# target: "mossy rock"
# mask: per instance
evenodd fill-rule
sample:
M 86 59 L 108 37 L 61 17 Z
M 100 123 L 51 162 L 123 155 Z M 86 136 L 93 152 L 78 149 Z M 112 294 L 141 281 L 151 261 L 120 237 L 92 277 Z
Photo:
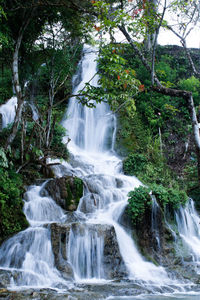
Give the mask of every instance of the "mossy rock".
M 80 199 L 83 195 L 83 182 L 80 178 L 72 176 L 64 176 L 64 177 L 52 179 L 53 180 L 48 181 L 46 185 L 45 184 L 45 189 L 48 193 L 56 202 L 59 205 L 64 209 L 68 211 L 74 211 L 77 209 Z

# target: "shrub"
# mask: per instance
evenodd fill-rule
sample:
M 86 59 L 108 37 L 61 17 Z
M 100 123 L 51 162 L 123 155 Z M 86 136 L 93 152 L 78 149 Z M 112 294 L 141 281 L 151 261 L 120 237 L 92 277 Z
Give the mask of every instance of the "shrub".
M 150 190 L 149 188 L 142 186 L 141 186 L 130 192 L 129 191 L 128 198 L 129 196 L 128 201 L 129 203 L 128 208 L 128 212 L 131 218 L 133 224 L 136 225 L 141 221 L 145 214 L 146 210 L 150 208 L 152 203 L 151 201 Z
M 188 198 L 185 192 L 186 191 L 181 191 L 180 189 L 176 188 L 167 188 L 161 185 L 156 184 L 152 184 L 151 186 L 152 192 L 156 197 L 156 198 L 160 204 L 163 208 L 167 205 L 169 205 L 175 209 L 179 207 L 180 205 L 184 205 L 186 202 Z
M 28 223 L 22 209 L 23 209 L 22 193 L 23 193 L 22 179 L 20 175 L 16 174 L 14 170 L 6 170 L 0 167 L 0 175 L 1 179 L 0 184 L 0 237 L 0 243 L 7 237 L 24 229 L 28 226 Z
M 147 162 L 147 161 L 146 157 L 142 154 L 138 153 L 132 153 L 134 154 L 130 154 L 124 161 L 123 164 L 123 168 L 124 174 L 130 175 L 134 175 L 138 176 L 136 175 L 140 174 L 138 173 L 143 171 Z

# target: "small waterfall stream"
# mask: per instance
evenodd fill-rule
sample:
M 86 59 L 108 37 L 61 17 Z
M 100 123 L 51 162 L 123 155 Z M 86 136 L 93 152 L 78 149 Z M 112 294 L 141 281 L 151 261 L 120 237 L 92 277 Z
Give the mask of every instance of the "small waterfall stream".
M 151 195 L 152 203 L 152 214 L 151 218 L 152 230 L 152 234 L 156 241 L 157 250 L 160 251 L 161 247 L 160 235 L 159 230 L 158 216 L 160 215 L 160 209 L 159 204 L 158 204 L 155 196 L 153 195 Z
M 195 209 L 194 204 L 194 202 L 191 198 L 187 203 L 185 208 L 181 207 L 176 213 L 176 220 L 178 225 L 178 229 L 181 239 L 182 237 L 183 242 L 188 249 L 188 253 L 192 254 L 192 259 L 195 264 L 198 273 L 200 274 L 200 218 Z
M 0 106 L 0 114 L 2 114 L 2 128 L 8 127 L 7 126 L 7 125 L 13 122 L 15 117 L 15 112 L 17 105 L 17 98 L 18 97 L 14 96 L 13 97 L 9 99 L 6 103 Z

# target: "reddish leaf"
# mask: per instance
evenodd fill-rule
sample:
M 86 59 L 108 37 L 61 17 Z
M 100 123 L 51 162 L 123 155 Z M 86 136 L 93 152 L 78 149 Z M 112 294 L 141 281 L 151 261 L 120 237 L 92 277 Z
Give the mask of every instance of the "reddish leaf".
M 144 91 L 145 88 L 143 84 L 142 83 L 139 87 L 139 90 L 140 92 Z
M 125 70 L 125 71 L 128 75 L 130 72 L 129 70 Z
M 143 3 L 142 6 L 144 10 L 146 6 L 146 0 L 143 0 Z
M 120 80 L 120 76 L 119 75 L 117 76 L 118 80 Z
M 101 28 L 102 27 L 99 27 L 95 25 L 94 27 L 96 31 L 97 30 L 99 32 Z
M 125 90 L 127 87 L 127 83 L 123 83 L 125 84 L 123 85 Z

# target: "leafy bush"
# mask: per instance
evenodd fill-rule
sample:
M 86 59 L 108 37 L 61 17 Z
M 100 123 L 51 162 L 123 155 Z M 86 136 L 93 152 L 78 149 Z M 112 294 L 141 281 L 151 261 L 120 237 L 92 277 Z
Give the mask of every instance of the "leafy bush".
M 128 208 L 128 212 L 131 218 L 133 224 L 136 225 L 141 221 L 144 216 L 147 209 L 150 209 L 152 202 L 151 203 L 150 189 L 146 187 L 141 186 L 130 192 L 129 191 L 128 198 L 129 196 L 128 201 L 129 203 Z
M 151 185 L 152 192 L 156 197 L 156 198 L 160 204 L 163 208 L 167 205 L 169 205 L 175 209 L 179 207 L 180 205 L 184 205 L 186 202 L 188 198 L 185 192 L 186 191 L 181 191 L 180 189 L 176 188 L 166 188 L 162 185 L 154 184 Z
M 0 243 L 7 237 L 26 228 L 28 225 L 26 218 L 22 210 L 23 209 L 22 192 L 23 192 L 22 179 L 20 175 L 16 174 L 14 170 L 6 170 L 0 167 L 0 175 L 1 179 L 0 184 Z
M 8 68 L 2 71 L 4 72 L 0 72 L 0 104 L 2 104 L 7 100 L 13 95 L 12 86 L 12 74 L 10 69 Z
M 128 214 L 130 215 L 133 225 L 139 225 L 142 220 L 145 217 L 146 213 L 150 213 L 149 211 L 151 207 L 152 203 L 150 192 L 154 195 L 162 208 L 165 209 L 166 206 L 169 206 L 174 209 L 178 208 L 180 205 L 184 205 L 186 202 L 188 198 L 185 192 L 178 189 L 172 188 L 165 188 L 163 185 L 153 184 L 148 187 L 141 186 L 137 188 L 133 191 L 129 192 L 128 197 L 128 203 L 129 201 L 128 208 Z
M 134 154 L 130 154 L 124 161 L 123 164 L 123 168 L 124 174 L 131 175 L 135 175 L 136 177 L 139 173 L 143 171 L 147 162 L 147 161 L 146 157 L 142 154 L 138 153 L 132 153 Z
M 191 91 L 193 95 L 194 101 L 196 105 L 199 104 L 200 85 L 200 83 L 199 79 L 198 79 L 193 76 L 189 77 L 191 78 L 185 79 L 180 80 L 178 84 L 180 88 L 184 90 Z
M 62 141 L 64 136 L 66 135 L 66 130 L 62 125 L 58 124 L 56 124 L 54 130 L 53 137 L 51 145 L 52 150 L 56 153 L 58 157 L 62 157 L 64 159 L 68 159 L 69 155 L 69 153 L 66 146 L 64 145 Z

